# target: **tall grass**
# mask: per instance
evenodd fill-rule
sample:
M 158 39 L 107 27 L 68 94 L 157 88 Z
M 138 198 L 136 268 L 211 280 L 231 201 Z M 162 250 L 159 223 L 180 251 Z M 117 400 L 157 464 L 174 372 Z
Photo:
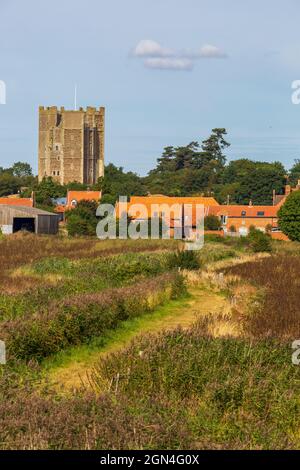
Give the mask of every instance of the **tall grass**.
M 19 278 L 24 279 L 28 283 L 26 291 L 13 294 L 4 293 L 0 294 L 0 320 L 11 319 L 20 316 L 31 316 L 33 313 L 43 311 L 55 300 L 60 300 L 82 293 L 98 292 L 108 287 L 116 287 L 135 282 L 141 278 L 153 276 L 166 272 L 169 268 L 168 263 L 169 256 L 168 252 L 146 253 L 127 253 L 91 259 L 85 259 L 72 260 L 62 257 L 46 257 L 19 269 L 18 276 L 13 278 L 12 282 L 19 288 Z
M 183 278 L 177 274 L 170 273 L 137 283 L 133 286 L 122 288 L 108 289 L 98 293 L 78 295 L 53 304 L 47 309 L 30 317 L 23 317 L 1 323 L 1 338 L 6 341 L 9 358 L 29 360 L 33 358 L 39 360 L 70 346 L 83 343 L 95 336 L 99 336 L 106 330 L 115 328 L 121 321 L 135 317 L 151 311 L 171 298 L 175 298 L 185 293 L 185 288 Z
M 254 262 L 250 262 L 241 264 L 228 268 L 226 272 L 240 277 L 252 283 L 259 289 L 264 289 L 264 294 L 259 302 L 251 310 L 251 314 L 244 318 L 245 326 L 245 331 L 254 337 L 266 337 L 286 339 L 297 339 L 300 334 L 300 305 L 299 301 L 300 283 L 300 257 L 288 255 L 284 256 L 273 256 Z
M 95 370 L 93 379 L 96 390 L 99 385 L 102 393 L 91 394 L 81 393 L 70 398 L 43 397 L 21 384 L 17 385 L 7 377 L 0 381 L 0 397 L 6 400 L 0 400 L 0 440 L 2 448 L 31 449 L 234 449 L 284 449 L 299 448 L 300 443 L 298 430 L 300 414 L 298 386 L 299 380 L 299 369 L 291 364 L 290 348 L 272 341 L 252 342 L 230 338 L 214 339 L 204 334 L 205 326 L 200 324 L 188 329 L 162 333 L 158 336 L 148 336 L 137 340 L 126 350 L 105 358 Z M 103 382 L 107 383 L 107 391 L 103 392 Z
M 47 236 L 40 236 L 29 234 L 18 233 L 0 240 L 0 263 L 1 267 L 0 276 L 0 289 L 3 293 L 6 289 L 11 290 L 11 285 L 14 281 L 10 275 L 11 270 L 31 263 L 38 260 L 51 257 L 59 258 L 63 257 L 72 260 L 76 260 L 110 256 L 115 254 L 144 252 L 149 251 L 172 250 L 177 248 L 178 242 L 174 240 L 110 240 L 104 241 L 86 238 L 82 239 L 72 239 Z M 28 286 L 25 278 L 20 277 L 15 285 L 15 292 L 22 290 L 23 285 Z

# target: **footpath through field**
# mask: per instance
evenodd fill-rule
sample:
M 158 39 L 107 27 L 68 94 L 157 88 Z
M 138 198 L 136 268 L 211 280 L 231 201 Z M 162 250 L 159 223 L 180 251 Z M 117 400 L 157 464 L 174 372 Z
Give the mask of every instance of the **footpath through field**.
M 83 385 L 89 388 L 89 382 L 88 377 L 91 371 L 99 359 L 105 355 L 121 350 L 129 344 L 132 339 L 138 335 L 148 333 L 155 333 L 164 330 L 170 330 L 179 327 L 186 328 L 195 322 L 200 315 L 223 313 L 228 307 L 228 302 L 226 298 L 219 293 L 213 292 L 204 288 L 194 288 L 190 289 L 188 298 L 172 301 L 165 305 L 159 308 L 154 312 L 135 319 L 123 322 L 117 329 L 108 333 L 105 338 L 104 345 L 85 345 L 70 349 L 68 352 L 64 352 L 59 355 L 53 360 L 45 364 L 45 376 L 50 387 L 55 388 L 57 392 L 67 393 L 79 388 Z
M 177 327 L 187 328 L 195 322 L 198 318 L 209 314 L 216 319 L 212 333 L 215 337 L 227 335 L 235 336 L 239 335 L 239 328 L 235 321 L 231 322 L 231 307 L 230 302 L 221 289 L 213 289 L 206 283 L 201 281 L 189 289 L 189 297 L 172 301 L 149 314 L 124 322 L 114 330 L 110 331 L 103 337 L 89 344 L 71 348 L 46 361 L 44 365 L 44 375 L 45 381 L 50 387 L 60 393 L 67 394 L 83 386 L 90 388 L 89 377 L 94 367 L 101 358 L 108 354 L 116 352 L 126 347 L 136 336 L 147 333 L 155 333 L 165 330 L 171 330 Z M 208 276 L 227 266 L 252 261 L 268 255 L 264 254 L 244 255 L 238 257 L 211 263 L 207 268 L 206 272 Z

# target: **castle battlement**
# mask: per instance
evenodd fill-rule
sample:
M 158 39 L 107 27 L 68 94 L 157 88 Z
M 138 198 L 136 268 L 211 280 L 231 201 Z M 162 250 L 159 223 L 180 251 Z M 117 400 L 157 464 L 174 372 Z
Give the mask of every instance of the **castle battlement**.
M 46 112 L 55 113 L 63 112 L 80 113 L 101 113 L 105 111 L 105 108 L 101 106 L 97 109 L 97 107 L 93 107 L 89 106 L 86 107 L 86 111 L 83 107 L 79 107 L 79 109 L 73 110 L 69 109 L 69 110 L 62 106 L 61 107 L 53 106 L 43 107 L 45 106 L 39 106 L 39 112 L 43 112 L 48 113 Z

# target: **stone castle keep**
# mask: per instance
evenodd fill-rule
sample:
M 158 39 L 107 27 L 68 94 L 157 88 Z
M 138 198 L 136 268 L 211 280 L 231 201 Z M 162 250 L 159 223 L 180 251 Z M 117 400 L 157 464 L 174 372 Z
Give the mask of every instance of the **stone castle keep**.
M 105 119 L 105 108 L 100 106 L 99 110 L 93 107 L 87 107 L 85 112 L 82 107 L 77 110 L 65 110 L 63 107 L 59 109 L 55 106 L 45 108 L 42 106 L 39 107 L 39 163 L 38 176 L 40 181 L 45 177 L 51 177 L 56 181 L 62 184 L 74 181 L 86 184 L 95 184 L 98 178 L 104 174 L 104 141 Z

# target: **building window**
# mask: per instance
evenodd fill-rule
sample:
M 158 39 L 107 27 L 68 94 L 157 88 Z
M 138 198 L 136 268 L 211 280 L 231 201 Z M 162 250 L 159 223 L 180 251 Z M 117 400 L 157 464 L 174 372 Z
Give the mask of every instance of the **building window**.
M 59 146 L 57 144 L 55 147 L 56 152 L 57 151 L 59 150 Z
M 56 174 L 56 171 L 53 171 L 53 176 L 57 175 Z
M 59 170 L 58 172 L 57 170 L 57 176 L 61 175 L 60 174 Z
M 257 216 L 264 216 L 265 214 L 265 212 L 263 211 L 258 211 L 257 214 Z

